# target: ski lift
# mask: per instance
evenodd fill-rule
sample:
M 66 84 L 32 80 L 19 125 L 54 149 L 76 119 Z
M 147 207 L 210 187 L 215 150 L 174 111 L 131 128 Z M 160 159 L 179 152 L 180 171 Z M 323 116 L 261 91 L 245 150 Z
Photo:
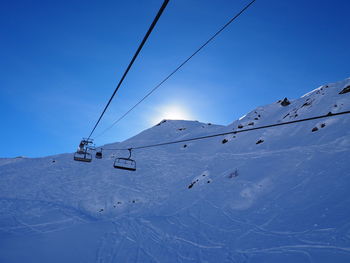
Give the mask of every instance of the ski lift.
M 129 153 L 129 157 L 127 158 L 116 158 L 114 162 L 114 168 L 126 170 L 131 171 L 136 171 L 136 161 L 132 159 L 131 158 L 131 150 L 133 149 L 128 149 Z
M 95 158 L 100 159 L 102 159 L 102 155 L 103 157 L 102 153 L 102 149 L 101 147 L 100 151 L 96 151 Z
M 90 149 L 89 144 L 92 144 L 94 140 L 90 139 L 83 138 L 80 143 L 78 147 L 77 151 L 74 155 L 74 159 L 75 161 L 90 162 L 92 161 L 92 157 L 90 153 L 89 154 L 88 149 Z
M 77 151 L 74 155 L 74 159 L 75 161 L 90 162 L 92 161 L 92 157 L 90 153 L 86 151 L 88 150 L 87 149 L 83 152 Z

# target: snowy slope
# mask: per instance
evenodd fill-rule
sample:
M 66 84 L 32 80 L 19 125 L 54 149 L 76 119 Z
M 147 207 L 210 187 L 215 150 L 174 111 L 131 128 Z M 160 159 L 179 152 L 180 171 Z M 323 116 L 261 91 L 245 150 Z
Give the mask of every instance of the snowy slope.
M 127 154 L 123 152 L 108 152 L 102 160 L 94 159 L 91 164 L 74 162 L 71 153 L 35 159 L 26 158 L 0 159 L 0 262 L 109 262 L 329 262 L 350 262 L 350 165 L 348 161 L 350 150 L 350 116 L 341 116 L 198 141 L 135 151 L 132 156 L 137 162 L 138 168 L 136 172 L 117 170 L 112 167 L 114 157 Z M 112 148 L 122 148 L 195 137 L 214 133 L 218 133 L 343 111 L 350 110 L 350 93 L 338 94 L 350 84 L 350 78 L 340 82 L 323 86 L 284 106 L 279 102 L 257 108 L 228 126 L 212 125 L 190 121 L 165 121 L 123 142 L 107 145 Z

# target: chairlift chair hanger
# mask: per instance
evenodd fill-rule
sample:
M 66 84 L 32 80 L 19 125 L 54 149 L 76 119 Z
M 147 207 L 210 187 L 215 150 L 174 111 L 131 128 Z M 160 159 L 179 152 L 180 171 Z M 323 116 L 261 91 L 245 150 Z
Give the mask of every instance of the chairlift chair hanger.
M 114 168 L 131 171 L 136 171 L 136 161 L 132 159 L 131 158 L 131 152 L 132 148 L 130 148 L 128 149 L 129 153 L 129 156 L 126 158 L 122 157 L 118 158 L 115 159 L 114 164 Z

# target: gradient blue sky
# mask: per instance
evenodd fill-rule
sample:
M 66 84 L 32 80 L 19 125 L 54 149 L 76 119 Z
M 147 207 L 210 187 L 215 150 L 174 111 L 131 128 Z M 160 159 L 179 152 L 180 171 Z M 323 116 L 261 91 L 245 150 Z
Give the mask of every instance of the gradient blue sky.
M 88 135 L 121 75 L 159 8 L 163 0 L 95 1 L 54 1 L 2 0 L 0 11 L 0 106 L 2 146 L 0 150 L 0 157 L 12 157 L 20 155 L 34 157 L 74 151 L 81 137 Z M 150 126 L 162 117 L 162 112 L 170 106 L 180 108 L 190 119 L 221 124 L 228 124 L 255 107 L 273 102 L 284 97 L 296 98 L 320 85 L 350 77 L 350 22 L 349 18 L 350 2 L 343 0 L 295 0 L 291 1 L 257 0 L 253 6 L 151 97 L 120 123 L 96 141 L 97 145 L 123 140 Z M 131 71 L 97 130 L 96 134 L 109 125 L 130 107 L 188 56 L 247 2 L 242 0 L 170 0 L 169 4 Z

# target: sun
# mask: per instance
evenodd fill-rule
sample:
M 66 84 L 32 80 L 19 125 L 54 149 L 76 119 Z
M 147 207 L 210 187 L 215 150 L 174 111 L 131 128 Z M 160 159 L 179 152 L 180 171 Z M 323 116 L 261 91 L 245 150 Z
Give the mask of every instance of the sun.
M 193 119 L 193 117 L 189 110 L 185 108 L 186 107 L 179 105 L 174 104 L 170 105 L 167 105 L 157 108 L 155 116 L 152 119 L 152 124 L 154 124 L 158 123 L 162 120 L 164 119 L 173 120 L 189 120 Z

